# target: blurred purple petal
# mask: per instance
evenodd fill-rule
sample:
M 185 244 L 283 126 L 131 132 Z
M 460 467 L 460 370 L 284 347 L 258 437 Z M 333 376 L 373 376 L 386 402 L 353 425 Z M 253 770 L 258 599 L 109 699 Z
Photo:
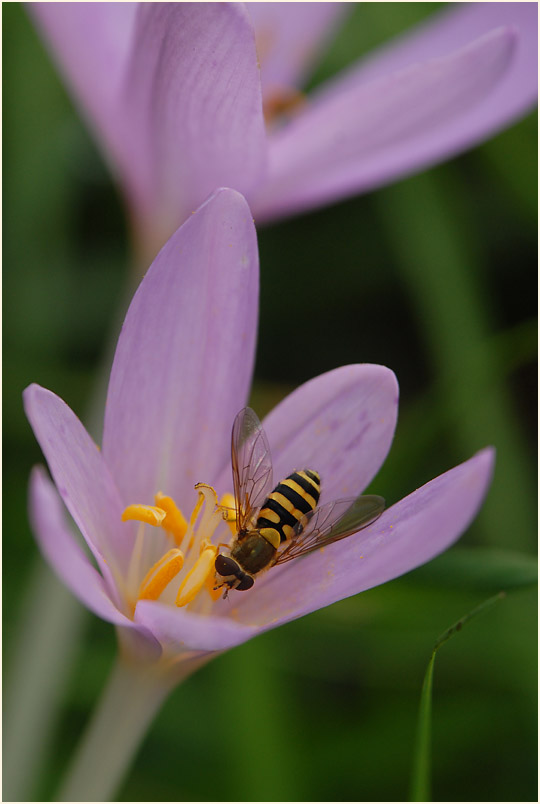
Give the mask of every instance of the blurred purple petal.
M 142 189 L 141 214 L 143 218 L 159 215 L 165 217 L 163 230 L 168 233 L 175 228 L 219 186 L 231 186 L 246 194 L 262 176 L 266 159 L 266 145 L 261 103 L 260 77 L 257 67 L 253 31 L 247 14 L 240 4 L 214 3 L 142 3 L 139 7 L 131 57 L 121 98 L 131 127 L 125 138 L 126 165 L 140 164 Z M 133 137 L 133 124 L 139 136 Z
M 102 452 L 119 486 L 125 504 L 135 502 L 152 503 L 156 490 L 173 496 L 186 512 L 195 502 L 194 485 L 198 482 L 213 483 L 229 452 L 230 430 L 235 414 L 245 405 L 251 379 L 256 335 L 258 299 L 258 254 L 253 220 L 244 198 L 232 190 L 220 190 L 182 226 L 163 248 L 143 280 L 130 306 L 118 343 L 109 385 Z
M 372 525 L 355 535 L 268 573 L 250 594 L 235 602 L 238 622 L 271 628 L 342 599 L 391 580 L 425 563 L 449 547 L 468 526 L 478 511 L 490 484 L 494 461 L 494 451 L 487 448 L 469 460 L 431 481 L 390 508 Z
M 350 8 L 346 3 L 265 3 L 248 5 L 221 3 L 38 3 L 31 7 L 123 184 L 132 206 L 135 239 L 146 254 L 155 254 L 161 244 L 214 188 L 228 185 L 246 194 L 258 222 L 308 209 L 359 192 L 365 192 L 472 147 L 530 110 L 537 97 L 537 5 L 533 3 L 489 3 L 456 4 L 378 51 L 317 91 L 292 119 L 266 134 L 262 112 L 262 96 L 254 40 L 257 36 L 267 111 L 272 109 L 272 86 L 277 92 L 275 110 L 298 103 L 296 92 L 312 53 L 331 32 L 335 20 Z
M 324 45 L 333 35 L 337 26 L 342 19 L 352 8 L 351 4 L 338 2 L 289 2 L 285 3 L 273 2 L 251 2 L 245 4 L 254 24 L 258 59 L 261 69 L 261 78 L 263 97 L 273 90 L 293 87 L 300 89 L 315 61 L 320 57 Z
M 266 149 L 260 85 L 252 26 L 241 4 L 215 3 L 144 3 L 134 4 L 96 3 L 34 4 L 33 11 L 54 48 L 64 70 L 97 129 L 136 209 L 136 236 L 159 247 L 178 225 L 219 186 L 230 185 L 245 193 L 252 188 L 265 169 Z
M 136 622 L 150 630 L 162 644 L 165 650 L 175 653 L 187 650 L 221 651 L 231 648 L 244 642 L 256 635 L 260 629 L 236 622 L 230 618 L 199 615 L 157 602 L 139 601 L 134 618 Z
M 499 28 L 448 56 L 412 66 L 365 83 L 359 70 L 355 80 L 340 78 L 325 87 L 305 110 L 271 137 L 270 169 L 268 182 L 251 204 L 256 218 L 261 219 L 334 200 L 348 194 L 367 190 L 470 146 L 505 123 L 510 116 L 496 89 L 511 69 L 515 54 L 517 33 L 511 28 Z M 528 94 L 522 112 L 531 104 Z
M 114 482 L 99 450 L 77 417 L 59 397 L 34 383 L 24 391 L 24 403 L 26 414 L 46 459 L 57 488 L 66 506 L 97 560 L 103 574 L 110 580 L 108 567 L 114 562 L 120 571 L 125 569 L 132 545 L 130 524 L 120 522 L 123 505 Z
M 355 84 L 360 81 L 366 82 L 389 75 L 412 64 L 448 56 L 489 32 L 502 27 L 509 27 L 516 31 L 518 40 L 511 68 L 497 88 L 498 102 L 503 101 L 508 114 L 519 114 L 537 101 L 537 81 L 538 9 L 535 2 L 472 2 L 468 3 L 452 3 L 417 26 L 392 40 L 369 55 L 349 72 L 349 80 Z

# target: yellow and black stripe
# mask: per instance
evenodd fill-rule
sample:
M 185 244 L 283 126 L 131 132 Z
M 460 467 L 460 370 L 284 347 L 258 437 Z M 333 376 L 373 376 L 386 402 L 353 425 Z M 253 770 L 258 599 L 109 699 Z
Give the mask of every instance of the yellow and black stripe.
M 320 495 L 320 478 L 317 472 L 307 469 L 293 473 L 284 480 L 279 483 L 269 496 L 260 510 L 256 525 L 262 536 L 277 549 L 280 543 L 293 535 L 295 526 L 303 515 L 313 510 L 317 506 Z

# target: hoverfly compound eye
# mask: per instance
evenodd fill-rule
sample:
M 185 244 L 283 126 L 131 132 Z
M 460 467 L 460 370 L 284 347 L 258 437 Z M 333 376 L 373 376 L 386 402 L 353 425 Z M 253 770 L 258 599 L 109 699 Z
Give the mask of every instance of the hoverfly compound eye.
M 245 591 L 251 588 L 254 584 L 254 580 L 251 576 L 244 573 L 241 573 L 243 577 L 241 578 L 240 582 L 236 587 L 236 591 Z
M 216 557 L 215 562 L 215 569 L 217 573 L 223 576 L 228 576 L 232 575 L 236 576 L 239 570 L 238 564 L 235 560 L 221 554 Z

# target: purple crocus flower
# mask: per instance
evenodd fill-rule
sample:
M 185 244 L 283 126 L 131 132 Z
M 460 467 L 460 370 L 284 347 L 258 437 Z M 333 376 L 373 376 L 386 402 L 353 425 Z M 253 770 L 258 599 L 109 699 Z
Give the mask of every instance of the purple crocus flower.
M 365 192 L 451 156 L 485 139 L 530 110 L 537 96 L 537 5 L 529 2 L 455 4 L 305 96 L 300 93 L 317 52 L 348 8 L 346 3 L 38 3 L 32 10 L 124 189 L 133 217 L 135 235 L 152 255 L 172 232 L 218 186 L 232 186 L 247 197 L 257 223 L 313 208 L 359 192 Z
M 251 379 L 257 324 L 258 260 L 255 230 L 247 202 L 234 190 L 218 190 L 166 243 L 141 283 L 129 309 L 119 339 L 109 384 L 101 451 L 68 406 L 55 394 L 35 384 L 25 390 L 25 409 L 49 466 L 54 484 L 42 467 L 33 469 L 30 490 L 32 523 L 43 553 L 65 583 L 88 608 L 116 626 L 126 652 L 176 673 L 276 626 L 401 575 L 437 555 L 455 541 L 475 516 L 490 482 L 494 452 L 488 448 L 389 507 L 377 521 L 355 535 L 263 574 L 248 592 L 231 592 L 228 600 L 216 599 L 213 588 L 216 545 L 231 538 L 219 504 L 231 505 L 230 434 L 235 415 L 245 405 Z M 379 365 L 350 365 L 328 372 L 302 385 L 275 408 L 264 421 L 277 480 L 301 465 L 314 468 L 322 477 L 321 503 L 340 497 L 358 495 L 375 476 L 390 447 L 396 422 L 398 391 L 394 373 Z M 74 539 L 66 521 L 64 505 L 81 532 L 96 563 L 94 567 Z

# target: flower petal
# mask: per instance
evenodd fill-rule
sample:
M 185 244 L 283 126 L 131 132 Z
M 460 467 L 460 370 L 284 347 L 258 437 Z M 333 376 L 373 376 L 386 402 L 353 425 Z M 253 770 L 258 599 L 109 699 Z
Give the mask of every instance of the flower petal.
M 450 4 L 441 11 L 430 16 L 425 21 L 374 51 L 350 72 L 350 80 L 356 84 L 360 76 L 364 82 L 389 75 L 410 65 L 449 55 L 495 29 L 507 26 L 516 30 L 519 38 L 512 66 L 513 76 L 507 76 L 509 81 L 501 89 L 513 95 L 517 108 L 534 104 L 537 93 L 537 30 L 538 12 L 536 3 L 524 2 L 473 2 Z
M 66 522 L 65 513 L 59 496 L 43 467 L 34 467 L 31 474 L 29 491 L 30 521 L 39 546 L 45 558 L 62 581 L 83 604 L 98 616 L 117 625 L 133 625 L 126 616 L 120 612 L 107 590 L 105 581 L 89 561 L 75 539 Z
M 176 232 L 159 254 L 135 294 L 121 332 L 111 374 L 105 418 L 103 453 L 114 475 L 126 504 L 136 502 L 150 504 L 158 490 L 173 497 L 183 510 L 187 512 L 195 501 L 194 485 L 198 482 L 213 483 L 229 452 L 230 430 L 235 415 L 245 403 L 251 378 L 256 334 L 258 293 L 258 257 L 255 230 L 249 208 L 241 195 L 231 190 L 219 190 Z
M 278 405 L 265 419 L 264 425 L 272 452 L 275 483 L 296 469 L 309 468 L 318 471 L 321 476 L 321 503 L 341 497 L 355 496 L 362 492 L 376 474 L 386 457 L 393 438 L 397 418 L 398 396 L 397 381 L 393 372 L 382 366 L 366 364 L 345 366 L 326 373 L 302 385 Z
M 123 506 L 116 487 L 100 452 L 77 417 L 59 397 L 34 383 L 24 391 L 24 409 L 44 454 L 61 497 L 95 557 L 110 589 L 115 588 L 110 575 L 116 565 L 120 571 L 126 567 L 132 546 L 131 523 L 121 523 Z
M 299 3 L 295 2 L 280 3 L 274 2 L 245 3 L 254 25 L 258 58 L 261 69 L 261 79 L 263 96 L 267 96 L 273 89 L 300 88 L 314 62 L 322 50 L 325 41 L 331 37 L 336 27 L 350 8 L 349 4 L 336 2 Z
M 360 533 L 268 573 L 245 597 L 234 601 L 238 621 L 250 625 L 271 628 L 342 599 L 391 580 L 428 561 L 449 547 L 467 528 L 479 509 L 491 481 L 495 451 L 486 448 L 469 460 L 431 481 L 390 508 L 373 524 Z
M 260 81 L 252 25 L 242 4 L 216 3 L 49 3 L 35 5 L 33 10 L 52 45 L 70 82 L 95 126 L 136 210 L 136 237 L 154 246 L 153 254 L 197 206 L 219 186 L 230 185 L 241 191 L 249 191 L 265 169 L 267 147 L 262 112 Z
M 122 99 L 132 123 L 139 128 L 137 139 L 125 140 L 130 167 L 139 162 L 144 197 L 140 199 L 141 218 L 153 217 L 161 226 L 164 235 L 160 245 L 210 193 L 220 186 L 231 186 L 244 193 L 253 187 L 266 167 L 266 140 L 262 112 L 260 83 L 252 25 L 242 4 L 214 3 L 141 3 L 139 8 L 131 61 L 128 68 Z
M 537 70 L 533 63 L 537 48 L 532 49 L 531 33 L 521 28 L 500 27 L 450 53 L 444 49 L 428 62 L 408 64 L 391 73 L 358 69 L 330 83 L 313 97 L 313 104 L 270 138 L 270 165 L 267 183 L 250 203 L 257 221 L 311 207 L 357 192 L 364 192 L 450 156 L 477 143 L 528 110 L 534 102 Z M 417 55 L 410 49 L 411 60 Z
M 185 650 L 222 651 L 243 643 L 257 634 L 259 629 L 236 622 L 226 617 L 205 616 L 187 612 L 175 607 L 152 601 L 138 601 L 134 620 L 154 633 L 166 650 L 176 653 Z
M 156 661 L 161 654 L 162 650 L 158 642 L 148 629 L 133 622 L 120 611 L 107 591 L 104 580 L 88 560 L 76 542 L 66 523 L 64 510 L 59 495 L 42 467 L 34 467 L 30 479 L 30 516 L 31 524 L 39 546 L 45 558 L 62 581 L 79 600 L 92 612 L 103 619 L 117 626 L 122 637 L 129 646 L 131 654 L 143 659 Z

